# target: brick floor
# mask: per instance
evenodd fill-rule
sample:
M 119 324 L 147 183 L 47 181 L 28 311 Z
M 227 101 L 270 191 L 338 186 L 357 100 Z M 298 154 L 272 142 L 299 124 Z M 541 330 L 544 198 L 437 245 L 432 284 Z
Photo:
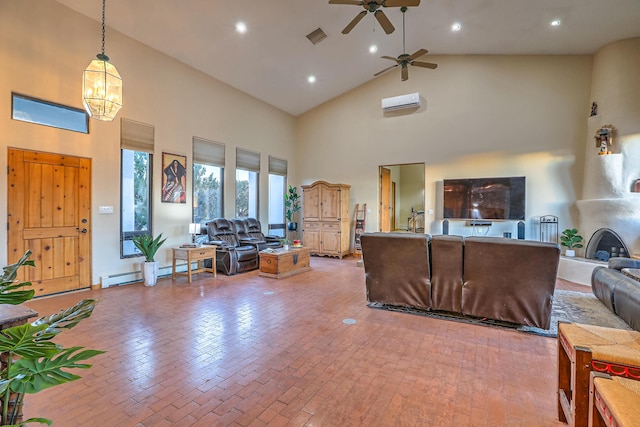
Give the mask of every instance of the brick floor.
M 38 299 L 27 304 L 41 314 L 51 314 L 85 297 L 101 300 L 92 317 L 56 339 L 65 346 L 77 345 L 109 351 L 93 359 L 93 369 L 78 372 L 83 379 L 27 397 L 24 416 L 53 418 L 55 427 L 130 426 L 134 427 L 177 426 L 533 426 L 564 426 L 557 419 L 556 390 L 556 340 L 503 329 L 471 325 L 367 308 L 363 272 L 352 259 L 311 258 L 312 271 L 278 281 L 258 276 L 256 271 L 233 276 L 196 275 L 191 285 L 186 278 L 160 279 L 155 288 L 137 284 Z M 558 280 L 558 289 L 591 291 L 588 287 Z M 356 320 L 356 325 L 342 323 L 347 318 Z

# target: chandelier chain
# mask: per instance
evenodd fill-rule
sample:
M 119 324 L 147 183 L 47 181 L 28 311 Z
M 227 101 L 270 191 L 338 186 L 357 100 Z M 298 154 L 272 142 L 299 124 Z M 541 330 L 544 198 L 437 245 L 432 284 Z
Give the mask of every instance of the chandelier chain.
M 105 6 L 106 0 L 103 0 L 102 3 L 102 50 L 101 52 L 103 56 L 105 53 Z

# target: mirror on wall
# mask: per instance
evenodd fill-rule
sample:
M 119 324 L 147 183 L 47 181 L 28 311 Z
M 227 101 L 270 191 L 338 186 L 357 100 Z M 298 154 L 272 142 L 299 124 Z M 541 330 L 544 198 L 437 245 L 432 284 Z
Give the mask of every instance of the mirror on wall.
M 380 199 L 379 212 L 379 230 L 383 232 L 403 231 L 424 233 L 424 209 L 425 179 L 424 175 L 425 167 L 424 163 L 415 163 L 413 164 L 387 165 L 379 166 L 379 195 Z

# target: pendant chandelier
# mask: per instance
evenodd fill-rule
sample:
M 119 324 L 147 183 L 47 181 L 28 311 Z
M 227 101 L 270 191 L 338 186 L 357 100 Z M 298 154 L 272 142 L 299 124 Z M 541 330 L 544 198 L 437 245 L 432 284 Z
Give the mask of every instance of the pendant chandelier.
M 105 55 L 105 0 L 102 0 L 102 48 L 101 53 L 97 55 L 97 59 L 92 60 L 83 73 L 83 85 L 82 89 L 83 97 L 83 104 L 90 117 L 103 121 L 112 121 L 115 117 L 122 106 L 122 80 L 117 70 L 109 61 L 109 57 Z

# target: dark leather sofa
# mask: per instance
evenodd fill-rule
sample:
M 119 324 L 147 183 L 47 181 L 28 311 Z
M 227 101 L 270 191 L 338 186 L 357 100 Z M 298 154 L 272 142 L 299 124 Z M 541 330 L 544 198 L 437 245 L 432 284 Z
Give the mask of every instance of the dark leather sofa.
M 218 218 L 206 223 L 208 235 L 208 244 L 216 245 L 216 269 L 229 275 L 257 269 L 259 265 L 259 259 L 258 250 L 255 246 L 241 243 L 236 233 L 234 221 L 223 218 Z
M 277 249 L 283 246 L 278 237 L 272 236 L 265 236 L 262 231 L 260 221 L 254 218 L 248 218 L 244 219 L 237 219 L 233 220 L 235 227 L 237 237 L 242 245 L 250 245 L 255 247 L 260 251 L 267 248 Z
M 445 312 L 549 329 L 553 297 L 561 249 L 557 244 L 488 237 L 435 236 L 400 233 L 365 233 L 361 237 L 367 296 L 369 302 Z
M 640 282 L 621 273 L 622 268 L 640 268 L 640 260 L 618 257 L 609 259 L 607 267 L 601 266 L 595 268 L 592 273 L 591 280 L 592 290 L 594 294 L 602 303 L 623 320 L 632 328 L 637 331 L 640 331 Z

